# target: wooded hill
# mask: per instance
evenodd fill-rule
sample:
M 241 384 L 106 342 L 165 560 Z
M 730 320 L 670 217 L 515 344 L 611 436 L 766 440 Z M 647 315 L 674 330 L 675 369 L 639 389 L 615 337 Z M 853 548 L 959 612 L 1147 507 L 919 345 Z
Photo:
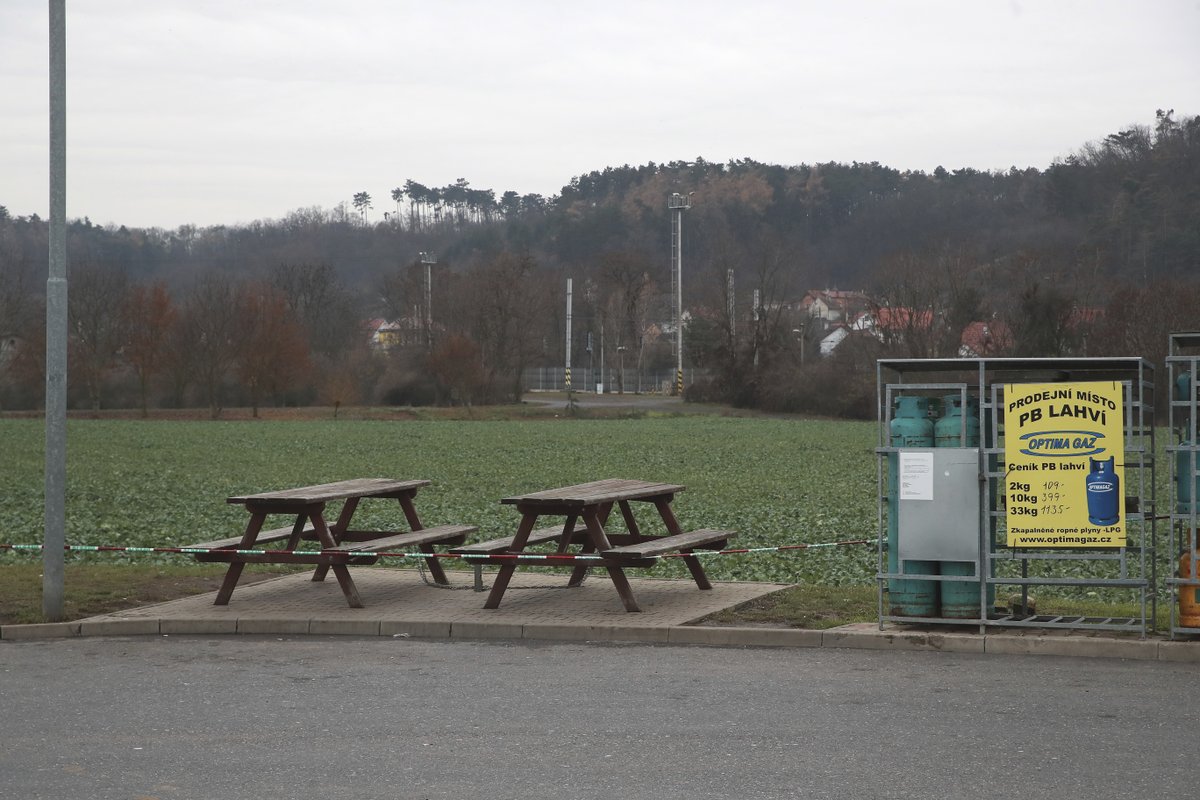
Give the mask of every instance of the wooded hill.
M 461 390 L 481 399 L 516 391 L 519 367 L 563 364 L 563 292 L 567 276 L 575 279 L 577 324 L 592 330 L 605 318 L 612 346 L 645 348 L 647 333 L 669 320 L 670 194 L 691 195 L 683 223 L 684 301 L 697 327 L 685 357 L 722 375 L 709 390 L 726 399 L 763 403 L 754 372 L 795 356 L 795 305 L 809 288 L 862 289 L 880 305 L 926 310 L 946 334 L 882 343 L 906 355 L 955 355 L 961 325 L 980 320 L 1003 320 L 1012 332 L 1011 351 L 1039 355 L 1074 352 L 1160 355 L 1168 328 L 1200 326 L 1193 301 L 1200 266 L 1200 119 L 1159 110 L 1152 125 L 1135 125 L 1082 146 L 1045 169 L 904 171 L 876 163 L 773 165 L 745 159 L 719 164 L 703 160 L 611 167 L 574 178 L 554 197 L 473 189 L 466 179 L 435 189 L 406 179 L 388 193 L 347 192 L 352 201 L 333 209 L 309 208 L 246 225 L 167 230 L 96 226 L 85 218 L 70 223 L 68 250 L 73 289 L 86 290 L 88 273 L 118 273 L 129 286 L 159 285 L 180 308 L 203 284 L 252 282 L 281 292 L 293 322 L 305 330 L 310 350 L 335 363 L 360 340 L 360 321 L 421 316 L 424 302 L 418 253 L 435 253 L 433 327 L 442 340 L 456 335 L 483 354 L 485 375 Z M 42 218 L 13 216 L 0 206 L 0 332 L 12 346 L 38 340 L 48 227 Z M 364 400 L 381 400 L 384 389 L 373 384 Z M 752 290 L 759 290 L 760 314 L 750 308 Z M 815 345 L 807 333 L 798 348 Z

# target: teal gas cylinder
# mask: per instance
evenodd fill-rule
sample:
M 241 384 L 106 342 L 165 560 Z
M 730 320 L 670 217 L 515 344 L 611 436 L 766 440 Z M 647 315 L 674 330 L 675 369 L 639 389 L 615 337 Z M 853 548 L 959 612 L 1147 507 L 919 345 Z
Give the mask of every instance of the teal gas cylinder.
M 979 447 L 980 441 L 979 404 L 976 398 L 968 396 L 966 410 L 966 439 L 964 443 L 962 434 L 964 413 L 963 400 L 961 395 L 955 394 L 944 397 L 942 405 L 944 411 L 943 415 L 934 425 L 935 447 Z
M 935 425 L 935 442 L 937 447 L 978 447 L 980 442 L 979 404 L 977 398 L 968 396 L 964 410 L 962 395 L 955 394 L 944 397 L 943 404 L 946 413 Z M 945 581 L 941 583 L 941 617 L 955 619 L 978 619 L 980 615 L 980 595 L 978 582 Z M 939 563 L 942 575 L 976 576 L 976 565 L 971 562 L 943 561 Z M 978 536 L 978 531 L 967 532 L 970 522 L 964 521 L 964 535 Z M 966 432 L 965 443 L 963 435 L 964 411 L 966 415 Z M 994 587 L 989 586 L 989 599 L 994 595 Z
M 896 399 L 894 415 L 890 423 L 890 446 L 900 448 L 925 448 L 934 446 L 934 423 L 929 419 L 929 398 L 914 396 L 901 396 Z M 891 580 L 889 587 L 889 614 L 893 616 L 934 617 L 938 616 L 938 585 L 936 581 L 922 580 Z M 937 574 L 937 561 L 907 561 L 901 566 L 898 558 L 899 454 L 891 452 L 888 456 L 888 573 Z
M 1192 383 L 1192 377 L 1190 371 L 1182 371 L 1176 379 L 1174 385 L 1174 389 L 1175 399 L 1185 401 L 1190 399 Z
M 1178 450 L 1175 454 L 1175 473 L 1174 478 L 1176 486 L 1176 514 L 1188 514 L 1192 512 L 1193 500 L 1200 492 L 1200 466 L 1200 452 L 1185 450 Z M 1180 448 L 1189 446 L 1190 442 L 1185 439 L 1179 443 Z M 1200 507 L 1196 511 L 1200 515 Z
M 895 408 L 889 431 L 891 447 L 909 448 L 932 447 L 934 438 L 934 423 L 929 417 L 929 398 L 917 396 L 900 396 L 895 399 Z

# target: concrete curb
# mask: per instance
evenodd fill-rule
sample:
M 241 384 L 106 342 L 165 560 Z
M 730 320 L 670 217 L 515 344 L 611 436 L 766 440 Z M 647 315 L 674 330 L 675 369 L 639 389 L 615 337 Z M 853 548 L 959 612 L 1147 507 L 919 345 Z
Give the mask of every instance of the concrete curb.
M 101 617 L 72 622 L 0 626 L 0 641 L 23 641 L 95 636 L 189 635 L 332 635 L 462 639 L 648 643 L 722 647 L 751 647 L 832 648 L 1098 658 L 1113 658 L 1200 663 L 1200 642 L 1061 635 L 1031 635 L 1021 632 L 1003 632 L 983 635 L 955 632 L 937 632 L 883 629 L 870 622 L 824 630 L 755 627 L 592 625 L 456 621 L 297 618 L 264 616 L 218 619 L 141 618 Z
M 18 625 L 7 625 L 0 628 L 0 639 L 9 640 L 24 640 L 71 637 L 80 635 L 81 627 L 81 622 L 64 622 L 60 623 L 41 623 Z

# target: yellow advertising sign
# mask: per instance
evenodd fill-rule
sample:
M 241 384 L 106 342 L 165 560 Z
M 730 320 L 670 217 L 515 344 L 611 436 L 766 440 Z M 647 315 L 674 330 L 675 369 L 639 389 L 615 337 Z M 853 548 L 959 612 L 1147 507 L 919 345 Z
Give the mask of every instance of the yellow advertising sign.
M 1004 424 L 1006 471 L 1003 490 L 1006 497 L 1007 545 L 1014 547 L 1085 547 L 1112 548 L 1125 546 L 1124 492 L 1123 391 L 1118 381 L 1044 384 L 1007 384 L 1004 395 Z

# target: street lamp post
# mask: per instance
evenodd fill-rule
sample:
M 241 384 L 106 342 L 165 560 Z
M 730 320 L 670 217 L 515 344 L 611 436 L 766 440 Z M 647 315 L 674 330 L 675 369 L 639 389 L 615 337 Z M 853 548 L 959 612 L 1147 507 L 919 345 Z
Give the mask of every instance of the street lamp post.
M 681 252 L 682 248 L 682 222 L 683 212 L 691 207 L 691 193 L 685 196 L 674 192 L 668 199 L 668 210 L 673 211 L 672 230 L 672 291 L 674 307 L 673 313 L 675 330 L 676 360 L 676 376 L 674 394 L 683 395 L 683 356 L 682 339 L 683 333 L 681 280 L 682 264 Z
M 624 385 L 623 362 L 623 355 L 627 347 L 618 344 L 617 350 L 619 358 L 618 375 L 618 394 L 623 394 Z
M 419 255 L 420 261 L 424 266 L 424 324 L 427 349 L 432 353 L 432 316 L 431 267 L 437 263 L 436 258 L 433 253 L 421 252 Z
M 67 455 L 68 293 L 66 199 L 66 10 L 64 0 L 51 0 L 49 7 L 49 75 L 50 79 L 49 118 L 50 123 L 49 144 L 50 209 L 46 295 L 45 430 L 44 487 L 43 589 L 42 606 L 44 619 L 51 622 L 62 620 L 65 613 L 64 586 L 64 552 L 66 521 Z

